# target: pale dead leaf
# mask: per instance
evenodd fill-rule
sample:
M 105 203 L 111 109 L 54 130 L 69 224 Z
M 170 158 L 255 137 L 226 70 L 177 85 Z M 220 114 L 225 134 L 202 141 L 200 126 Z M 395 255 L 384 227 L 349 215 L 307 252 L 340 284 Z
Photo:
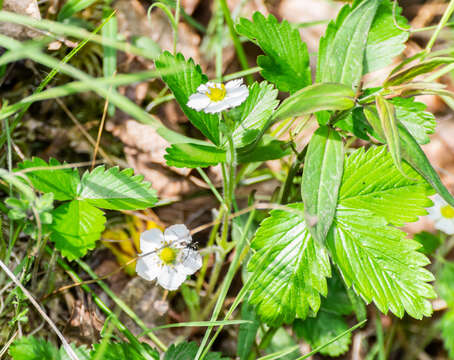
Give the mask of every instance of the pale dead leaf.
M 18 14 L 23 15 L 29 16 L 35 19 L 40 20 L 41 16 L 39 9 L 38 4 L 36 0 L 4 0 L 2 10 L 13 12 Z M 15 24 L 9 23 L 0 22 L 0 34 L 2 34 L 20 40 L 24 40 L 36 37 L 41 34 L 40 33 L 28 27 L 23 26 Z

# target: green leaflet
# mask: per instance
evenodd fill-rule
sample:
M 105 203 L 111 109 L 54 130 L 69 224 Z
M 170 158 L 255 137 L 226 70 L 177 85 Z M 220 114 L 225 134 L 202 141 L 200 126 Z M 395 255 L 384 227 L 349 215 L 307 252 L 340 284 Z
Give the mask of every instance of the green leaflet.
M 280 91 L 292 93 L 312 83 L 309 62 L 309 56 L 306 45 L 302 41 L 298 30 L 291 27 L 291 25 L 285 20 L 279 23 L 273 15 L 269 15 L 267 19 L 260 12 L 255 12 L 252 17 L 253 21 L 243 18 L 241 18 L 236 28 L 237 32 L 247 37 L 258 45 L 262 49 L 265 54 L 258 57 L 257 64 L 262 68 L 261 75 L 267 80 L 275 84 Z
M 160 360 L 159 352 L 151 348 L 148 344 L 144 343 L 141 344 L 141 348 L 137 349 L 136 346 L 126 342 L 117 343 L 109 342 L 105 348 L 102 347 L 102 344 L 95 344 L 92 354 L 92 359 L 98 358 L 104 360 L 144 360 L 147 358 L 141 353 L 143 352 L 148 355 L 148 359 Z
M 17 340 L 10 346 L 9 350 L 9 354 L 13 360 L 40 360 L 44 359 L 53 360 L 59 360 L 60 358 L 58 351 L 54 346 L 46 341 L 41 339 L 37 339 L 31 336 L 27 337 L 22 337 Z
M 79 178 L 79 174 L 76 169 L 67 168 L 65 169 L 52 169 L 53 166 L 61 166 L 62 164 L 55 159 L 50 159 L 49 164 L 39 158 L 36 157 L 31 160 L 27 160 L 17 165 L 18 170 L 21 170 L 33 168 L 40 168 L 29 172 L 25 174 L 32 184 L 34 188 L 44 193 L 54 193 L 54 199 L 61 201 L 74 199 L 77 195 L 77 189 L 80 182 Z
M 243 148 L 252 143 L 259 141 L 269 122 L 271 116 L 278 103 L 277 96 L 279 91 L 265 81 L 260 83 L 255 82 L 249 89 L 249 95 L 245 102 L 238 107 L 230 110 L 228 116 L 234 120 L 235 126 L 233 133 L 233 139 L 236 148 Z
M 449 192 L 443 184 L 424 153 L 415 140 L 404 126 L 399 125 L 399 134 L 401 141 L 401 146 L 402 156 L 420 175 L 426 179 L 443 199 L 452 206 L 454 206 L 454 197 Z
M 371 25 L 381 1 L 382 0 L 365 0 L 352 9 L 347 5 L 341 10 L 335 23 L 332 23 L 328 26 L 325 37 L 321 39 L 320 43 L 319 58 L 317 70 L 317 82 L 334 82 L 341 83 L 356 89 L 363 74 L 363 66 L 368 35 Z
M 253 344 L 256 338 L 256 335 L 260 325 L 257 315 L 252 305 L 248 301 L 244 301 L 241 308 L 241 319 L 253 321 L 251 323 L 241 324 L 239 328 L 237 350 L 237 356 L 242 360 L 248 360 L 251 353 Z
M 337 206 L 338 193 L 342 177 L 343 168 L 344 154 L 342 138 L 334 129 L 325 126 L 319 128 L 314 134 L 309 144 L 305 162 L 304 170 L 302 180 L 302 199 L 305 206 L 305 220 L 308 227 L 313 238 L 323 244 L 327 234 L 331 226 Z
M 397 120 L 404 125 L 419 144 L 427 144 L 430 140 L 428 134 L 434 133 L 436 125 L 435 116 L 429 112 L 425 111 L 427 106 L 423 103 L 415 101 L 414 98 L 406 98 L 396 97 L 388 101 L 390 101 L 394 106 Z
M 375 214 L 385 218 L 388 222 L 397 226 L 402 226 L 406 223 L 417 221 L 418 217 L 427 214 L 425 208 L 431 206 L 432 202 L 428 197 L 432 192 L 430 186 L 406 163 L 402 164 L 406 177 L 402 176 L 394 164 L 392 159 L 385 146 L 371 148 L 366 152 L 362 147 L 346 158 L 343 176 L 339 193 L 339 205 L 348 208 L 366 209 L 371 211 Z
M 431 315 L 432 311 L 431 303 L 427 299 L 437 297 L 432 288 L 427 282 L 434 280 L 433 275 L 424 268 L 430 261 L 421 253 L 416 251 L 420 246 L 417 242 L 405 238 L 405 233 L 388 225 L 385 219 L 377 216 L 368 210 L 356 209 L 351 209 L 340 207 L 336 213 L 335 224 L 328 236 L 327 243 L 334 261 L 340 269 L 344 280 L 348 286 L 353 286 L 354 290 L 368 303 L 373 301 L 381 311 L 385 313 L 389 310 L 397 316 L 402 317 L 405 311 L 411 316 L 417 319 Z
M 392 62 L 392 60 L 402 53 L 405 48 L 405 42 L 408 40 L 409 32 L 401 30 L 401 28 L 409 28 L 407 19 L 399 14 L 403 11 L 398 5 L 396 8 L 396 15 L 394 20 L 393 11 L 393 2 L 389 0 L 383 0 L 379 6 L 370 28 L 367 40 L 363 68 L 363 74 L 365 74 L 378 70 L 387 66 Z M 395 26 L 396 21 L 400 28 Z
M 238 151 L 238 162 L 243 163 L 260 162 L 277 159 L 280 159 L 290 154 L 291 150 L 285 142 L 275 139 L 270 135 L 265 134 L 261 139 L 259 143 L 250 148 L 250 146 L 243 150 Z
M 155 63 L 157 69 L 167 71 L 162 76 L 163 81 L 168 85 L 179 105 L 192 124 L 197 128 L 210 140 L 215 144 L 219 146 L 219 119 L 217 115 L 212 115 L 204 113 L 203 111 L 199 112 L 190 108 L 186 105 L 190 96 L 195 93 L 200 84 L 207 82 L 207 77 L 203 74 L 199 65 L 195 65 L 192 59 L 186 60 L 182 54 L 173 55 L 167 51 L 159 56 Z M 173 73 L 168 72 L 173 68 L 177 68 L 181 70 Z
M 380 95 L 376 95 L 376 105 L 378 116 L 380 120 L 380 124 L 375 123 L 371 123 L 375 131 L 385 138 L 389 150 L 396 166 L 402 174 L 406 175 L 403 171 L 401 157 L 400 142 L 396 119 L 395 114 L 394 106 Z
M 86 202 L 100 208 L 115 210 L 132 210 L 145 209 L 154 205 L 157 200 L 156 193 L 151 187 L 150 183 L 143 181 L 144 177 L 141 175 L 134 175 L 133 169 L 125 169 L 120 171 L 118 167 L 110 168 L 106 170 L 104 166 L 99 166 L 90 172 L 86 171 L 82 177 L 78 194 L 78 198 L 86 200 Z
M 290 117 L 314 113 L 323 110 L 345 110 L 353 108 L 355 94 L 351 88 L 342 84 L 328 83 L 321 84 L 316 84 L 307 87 L 293 94 L 284 100 L 272 116 L 273 121 L 278 121 Z
M 166 149 L 166 153 L 164 157 L 168 166 L 173 166 L 181 168 L 185 167 L 190 168 L 213 166 L 226 161 L 226 151 L 209 144 L 205 145 L 186 143 L 181 143 L 179 144 L 174 144 L 169 148 Z
M 104 229 L 105 219 L 103 212 L 85 201 L 72 200 L 74 201 L 65 203 L 57 208 L 52 212 L 53 222 L 50 226 L 51 233 L 50 238 L 55 244 L 56 248 L 61 251 L 62 255 L 71 260 L 82 257 L 89 250 L 93 249 L 97 240 L 99 239 Z
M 262 320 L 273 325 L 292 322 L 295 317 L 306 318 L 311 309 L 316 312 L 320 306 L 320 293 L 325 296 L 327 291 L 326 277 L 331 275 L 329 258 L 325 249 L 317 242 L 312 239 L 305 225 L 303 213 L 305 207 L 301 204 L 292 204 L 287 206 L 294 211 L 272 210 L 269 216 L 261 224 L 251 245 L 257 251 L 252 257 L 248 265 L 248 270 L 259 274 L 251 290 L 250 303 L 256 305 L 257 313 Z M 266 260 L 261 267 L 258 267 L 266 253 Z
M 385 81 L 384 87 L 396 86 L 404 83 L 410 81 L 417 76 L 428 73 L 438 67 L 442 65 L 449 64 L 454 62 L 454 58 L 450 57 L 439 57 L 426 60 L 421 62 L 415 65 L 403 70 L 397 72 Z

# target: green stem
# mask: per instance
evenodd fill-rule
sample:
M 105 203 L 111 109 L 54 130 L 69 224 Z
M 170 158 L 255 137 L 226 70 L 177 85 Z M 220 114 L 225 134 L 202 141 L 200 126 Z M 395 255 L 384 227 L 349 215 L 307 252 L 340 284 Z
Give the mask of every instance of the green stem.
M 217 2 L 216 18 L 216 34 L 217 38 L 216 57 L 216 75 L 217 81 L 222 82 L 222 73 L 223 51 L 223 25 L 224 25 L 222 9 L 219 2 Z
M 238 58 L 243 70 L 249 69 L 249 65 L 243 47 L 235 30 L 234 23 L 227 5 L 226 0 L 219 0 L 222 9 L 224 14 L 225 20 L 229 29 L 230 35 L 232 39 Z M 251 85 L 253 81 L 252 76 L 248 75 L 246 78 L 248 84 Z
M 272 339 L 279 328 L 280 327 L 270 327 L 265 333 L 262 338 L 258 347 L 259 350 L 263 350 L 267 348 L 269 345 Z
M 242 236 L 236 247 L 235 254 L 221 287 L 220 293 L 217 299 L 217 301 L 211 317 L 210 321 L 216 321 L 221 310 L 226 296 L 228 291 L 237 269 L 243 250 L 247 243 L 247 238 L 248 230 L 251 224 L 255 214 L 255 209 L 251 211 L 248 219 Z M 203 339 L 196 355 L 195 360 L 203 359 L 209 350 L 211 346 L 205 346 L 209 339 L 213 326 L 209 326 L 206 331 Z
M 210 188 L 210 189 L 213 193 L 219 202 L 223 205 L 224 201 L 222 197 L 219 193 L 214 185 L 204 171 L 199 167 L 196 169 L 201 176 L 202 178 L 207 184 Z
M 207 290 L 207 296 L 205 297 L 210 298 L 212 294 L 220 274 L 225 258 L 226 254 L 224 249 L 222 255 L 218 257 L 216 255 L 216 259 L 214 267 L 210 277 L 210 279 Z
M 454 11 L 454 0 L 451 0 L 437 27 L 436 28 L 425 49 L 426 53 L 426 57 L 428 53 L 429 54 L 439 34 L 442 29 L 446 24 Z
M 175 20 L 174 36 L 173 43 L 173 51 L 174 55 L 176 55 L 178 39 L 178 27 L 180 16 L 180 1 L 182 0 L 176 0 Z
M 260 67 L 254 67 L 246 70 L 244 70 L 229 74 L 224 76 L 224 80 L 227 81 L 250 75 L 258 72 L 262 70 L 262 68 Z
M 218 231 L 219 228 L 221 224 L 220 221 L 223 216 L 223 212 L 225 211 L 223 206 L 221 206 L 216 220 L 217 222 L 213 227 L 210 233 L 209 239 L 207 245 L 208 248 L 212 247 L 216 238 Z M 196 285 L 196 292 L 199 293 L 202 287 L 207 269 L 208 268 L 209 254 L 207 254 L 204 258 L 201 270 L 200 270 Z
M 381 321 L 381 317 L 379 311 L 376 311 L 376 317 L 375 322 L 377 339 L 378 349 L 378 359 L 381 360 L 386 360 L 386 355 L 384 343 L 384 336 L 383 329 Z

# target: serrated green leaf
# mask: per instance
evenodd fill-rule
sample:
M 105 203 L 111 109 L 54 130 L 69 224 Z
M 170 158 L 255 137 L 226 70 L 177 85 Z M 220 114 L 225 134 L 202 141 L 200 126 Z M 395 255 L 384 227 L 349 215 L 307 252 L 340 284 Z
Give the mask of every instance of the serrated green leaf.
M 350 328 L 342 316 L 320 310 L 315 318 L 308 318 L 303 321 L 301 320 L 296 320 L 293 327 L 297 336 L 305 339 L 310 344 L 313 349 L 323 345 Z M 351 332 L 340 338 L 340 339 L 325 347 L 319 352 L 323 355 L 326 355 L 334 357 L 338 356 L 348 351 L 351 340 Z
M 305 212 L 305 218 L 306 224 L 313 238 L 323 244 L 327 234 L 331 226 L 337 206 L 338 193 L 342 177 L 344 157 L 343 142 L 339 134 L 334 129 L 324 126 L 318 129 L 314 134 L 309 144 L 302 179 L 301 191 Z
M 213 166 L 226 161 L 226 151 L 211 145 L 212 144 L 203 145 L 187 143 L 182 143 L 180 144 L 174 144 L 170 147 L 166 149 L 166 153 L 164 156 L 167 165 L 181 168 L 185 167 L 190 168 Z
M 388 222 L 397 226 L 402 226 L 406 223 L 417 221 L 418 217 L 427 214 L 425 208 L 431 206 L 432 202 L 428 197 L 432 192 L 429 186 L 408 164 L 404 163 L 402 165 L 407 177 L 402 176 L 394 165 L 391 157 L 384 146 L 370 148 L 366 153 L 363 148 L 358 149 L 345 160 L 343 177 L 339 193 L 339 205 L 348 208 L 367 209 L 377 215 L 385 218 Z
M 228 115 L 234 120 L 235 126 L 233 133 L 233 140 L 236 148 L 242 148 L 259 140 L 264 132 L 272 114 L 278 103 L 277 97 L 278 92 L 272 85 L 265 82 L 255 83 L 249 88 L 249 95 L 245 102 L 238 107 L 229 111 Z
M 403 125 L 399 124 L 398 126 L 399 130 L 399 134 L 401 141 L 401 145 L 402 157 L 429 183 L 430 183 L 435 190 L 446 202 L 452 206 L 454 206 L 454 198 L 442 183 L 437 173 L 434 169 L 423 151 L 407 129 Z
M 108 343 L 104 349 L 101 344 L 95 344 L 92 356 L 93 359 L 98 358 L 104 360 L 145 360 L 145 357 L 137 350 L 135 346 L 129 343 Z M 148 358 L 159 360 L 159 353 L 155 350 L 151 349 L 148 344 L 142 344 L 148 348 L 143 350 L 144 351 L 151 356 Z
M 450 309 L 443 315 L 440 322 L 441 334 L 444 343 L 444 347 L 448 350 L 449 356 L 452 360 L 454 357 L 454 310 Z
M 450 64 L 454 62 L 454 58 L 450 57 L 438 57 L 427 60 L 421 62 L 406 69 L 401 70 L 397 72 L 391 77 L 385 81 L 384 86 L 387 87 L 399 85 L 410 81 L 414 78 L 420 75 L 426 74 L 432 71 L 438 67 L 443 65 Z
M 13 360 L 60 360 L 59 352 L 53 345 L 42 339 L 38 339 L 32 336 L 27 337 L 23 337 L 13 342 L 9 349 L 9 353 Z
M 217 115 L 208 114 L 203 112 L 199 112 L 188 107 L 187 104 L 189 97 L 194 93 L 201 84 L 207 82 L 207 77 L 203 74 L 199 65 L 196 65 L 192 59 L 186 60 L 182 54 L 173 55 L 166 51 L 154 62 L 158 70 L 169 70 L 175 68 L 179 70 L 162 76 L 163 81 L 167 84 L 174 95 L 181 108 L 192 124 L 197 128 L 210 140 L 215 144 L 219 146 L 219 119 Z
M 59 166 L 63 165 L 56 159 L 50 159 L 48 163 L 39 158 L 36 157 L 31 160 L 27 160 L 17 165 L 18 170 L 21 170 L 33 168 L 50 168 L 27 172 L 26 175 L 34 187 L 38 190 L 44 193 L 54 193 L 54 199 L 60 201 L 76 199 L 77 193 L 77 189 L 80 181 L 79 179 L 79 175 L 76 169 L 52 169 L 51 166 Z
M 368 210 L 339 207 L 336 214 L 335 225 L 328 235 L 327 242 L 332 258 L 339 268 L 346 284 L 352 287 L 369 304 L 372 300 L 380 310 L 385 313 L 389 310 L 397 316 L 402 317 L 405 311 L 414 318 L 420 319 L 424 316 L 430 316 L 432 312 L 431 304 L 427 299 L 436 297 L 434 290 L 427 282 L 435 280 L 433 275 L 423 267 L 430 262 L 424 255 L 416 250 L 421 246 L 417 242 L 405 238 L 405 233 L 389 225 L 383 217 L 378 217 Z
M 97 0 L 68 0 L 61 9 L 57 16 L 57 20 L 61 22 L 62 21 L 70 17 L 76 13 L 83 10 L 88 7 L 92 5 Z
M 317 70 L 317 82 L 332 82 L 341 83 L 356 89 L 363 74 L 363 66 L 367 40 L 370 28 L 378 8 L 382 0 L 364 0 L 352 9 L 347 4 L 340 12 L 337 19 L 328 26 L 325 37 L 320 40 L 319 60 Z
M 380 120 L 380 125 L 372 123 L 371 124 L 375 130 L 385 139 L 390 153 L 396 166 L 403 175 L 405 175 L 402 165 L 400 142 L 395 112 L 393 104 L 386 100 L 380 95 L 376 95 L 376 105 L 378 116 Z
M 248 301 L 244 301 L 241 308 L 241 318 L 244 320 L 248 320 L 252 321 L 251 323 L 241 324 L 239 328 L 238 336 L 237 351 L 237 356 L 242 360 L 248 360 L 250 355 L 252 351 L 252 347 L 255 341 L 256 337 L 260 324 L 256 313 L 252 305 Z
M 255 12 L 252 17 L 253 21 L 243 18 L 240 19 L 239 23 L 236 27 L 237 32 L 247 37 L 254 42 L 262 49 L 265 54 L 258 57 L 257 64 L 262 68 L 261 75 L 267 80 L 275 84 L 280 91 L 292 93 L 306 86 L 311 84 L 311 72 L 309 64 L 309 56 L 306 44 L 302 42 L 301 37 L 297 29 L 295 29 L 285 20 L 279 23 L 273 15 L 269 15 L 267 19 L 260 12 Z
M 389 0 L 383 0 L 377 11 L 370 28 L 365 51 L 363 74 L 366 74 L 378 70 L 387 66 L 391 63 L 393 59 L 402 53 L 405 48 L 405 43 L 409 36 L 409 32 L 400 29 L 409 28 L 407 19 L 401 15 L 402 9 L 397 5 L 395 15 L 393 17 L 393 3 Z M 396 22 L 399 27 L 394 24 Z
M 315 84 L 307 87 L 293 94 L 284 100 L 272 116 L 273 121 L 277 121 L 294 116 L 300 116 L 306 114 L 311 114 L 323 110 L 345 110 L 353 108 L 355 94 L 350 87 L 341 84 L 333 83 L 325 83 L 321 84 Z
M 173 344 L 169 347 L 164 356 L 164 360 L 193 360 L 196 356 L 198 349 L 197 343 L 193 342 L 182 342 L 177 345 Z M 209 360 L 228 360 L 222 357 L 220 353 L 209 352 L 204 359 Z
M 51 231 L 50 239 L 55 243 L 55 247 L 61 251 L 62 255 L 71 260 L 82 257 L 89 250 L 93 249 L 97 240 L 100 238 L 104 228 L 104 224 L 106 220 L 103 212 L 85 201 L 73 200 L 73 201 L 65 203 L 52 211 L 53 222 L 50 226 Z
M 333 271 L 333 276 L 327 280 L 328 284 L 328 293 L 327 297 L 323 299 L 320 312 L 322 309 L 326 312 L 335 314 L 340 315 L 350 315 L 353 311 L 353 305 L 349 296 L 346 288 L 340 276 L 337 271 Z
M 275 325 L 292 322 L 295 317 L 305 318 L 311 309 L 316 312 L 320 306 L 320 293 L 325 296 L 327 291 L 326 277 L 330 277 L 330 264 L 327 252 L 320 244 L 312 239 L 305 225 L 303 213 L 305 207 L 301 204 L 287 205 L 295 211 L 272 210 L 269 217 L 262 222 L 251 245 L 257 251 L 251 259 L 248 265 L 248 270 L 257 273 L 257 278 L 253 286 L 250 300 L 251 304 L 255 304 L 259 316 L 263 321 Z M 262 266 L 258 266 L 266 253 L 266 260 Z
M 145 181 L 143 175 L 134 175 L 133 169 L 125 169 L 120 171 L 118 167 L 110 168 L 106 170 L 104 166 L 99 166 L 90 172 L 86 171 L 82 177 L 78 193 L 78 198 L 84 200 L 88 203 L 100 208 L 115 210 L 132 210 L 145 209 L 154 205 L 157 201 L 156 192 L 151 188 L 151 184 Z
M 427 107 L 424 103 L 417 102 L 412 98 L 406 98 L 396 97 L 390 100 L 390 101 L 394 106 L 396 114 L 396 118 L 403 124 L 419 144 L 427 144 L 430 140 L 428 134 L 434 133 L 436 125 L 436 121 L 434 115 L 429 112 L 425 111 Z

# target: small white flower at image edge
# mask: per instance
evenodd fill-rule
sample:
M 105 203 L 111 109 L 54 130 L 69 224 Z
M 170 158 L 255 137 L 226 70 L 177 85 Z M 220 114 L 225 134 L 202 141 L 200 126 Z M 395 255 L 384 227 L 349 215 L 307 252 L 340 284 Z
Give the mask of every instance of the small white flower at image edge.
M 238 106 L 244 102 L 249 95 L 249 90 L 247 86 L 243 84 L 243 79 L 237 79 L 227 82 L 225 85 L 221 83 L 209 82 L 202 84 L 197 88 L 197 92 L 191 95 L 188 101 L 187 106 L 198 111 L 203 111 L 206 113 L 218 113 L 231 108 Z
M 194 274 L 202 265 L 202 259 L 199 253 L 195 250 L 189 247 L 192 240 L 189 230 L 185 225 L 181 224 L 169 226 L 162 234 L 162 231 L 156 228 L 143 232 L 140 237 L 140 245 L 141 255 L 137 261 L 136 270 L 137 274 L 148 281 L 156 280 L 159 285 L 170 291 L 178 289 L 181 284 L 186 280 L 187 276 Z
M 434 205 L 430 208 L 427 209 L 428 213 L 428 216 L 434 223 L 435 228 L 449 235 L 454 234 L 454 208 L 445 201 L 441 196 L 437 194 L 433 198 Z

